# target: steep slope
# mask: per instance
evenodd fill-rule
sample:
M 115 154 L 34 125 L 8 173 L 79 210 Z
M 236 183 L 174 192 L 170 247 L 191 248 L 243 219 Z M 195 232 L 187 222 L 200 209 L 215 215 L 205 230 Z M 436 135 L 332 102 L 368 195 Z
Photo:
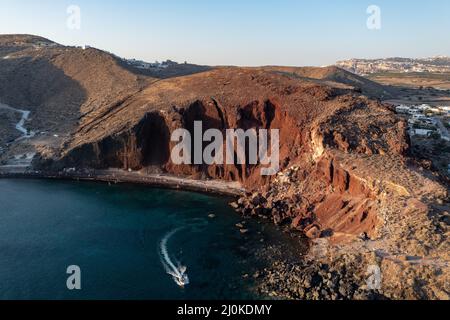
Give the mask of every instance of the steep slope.
M 85 165 L 94 164 L 99 168 L 109 167 L 111 163 L 102 161 L 101 150 L 116 151 L 106 156 L 109 162 L 114 157 L 113 163 L 125 169 L 130 168 L 136 170 L 145 167 L 141 160 L 150 155 L 141 152 L 158 152 L 159 148 L 152 150 L 139 147 L 139 142 L 146 139 L 159 140 L 159 136 L 151 137 L 139 136 L 141 126 L 145 126 L 145 121 L 152 122 L 159 118 L 159 124 L 152 124 L 164 129 L 161 134 L 169 149 L 168 136 L 176 129 L 182 127 L 192 130 L 194 121 L 200 120 L 206 124 L 204 129 L 215 128 L 223 132 L 230 128 L 280 129 L 281 144 L 280 151 L 285 167 L 292 160 L 303 154 L 316 154 L 313 134 L 321 122 L 350 106 L 355 106 L 355 110 L 346 111 L 351 115 L 359 110 L 363 117 L 370 118 L 373 123 L 373 128 L 369 127 L 362 121 L 347 123 L 353 128 L 342 128 L 342 134 L 337 134 L 338 126 L 344 126 L 346 122 L 336 120 L 334 131 L 325 135 L 325 139 L 345 145 L 344 138 L 352 143 L 344 148 L 373 153 L 403 152 L 406 146 L 397 143 L 404 138 L 404 127 L 399 127 L 389 111 L 366 99 L 343 94 L 342 90 L 338 90 L 311 82 L 294 79 L 286 75 L 256 70 L 235 68 L 224 68 L 192 76 L 170 79 L 156 83 L 125 101 L 113 111 L 86 126 L 82 126 L 75 134 L 66 152 L 73 159 L 83 159 Z M 174 166 L 166 156 L 167 161 L 159 164 L 171 173 L 186 173 L 239 181 L 249 184 L 261 181 L 259 167 L 245 166 L 206 167 L 200 166 L 189 168 Z M 372 141 L 371 130 L 377 130 L 378 138 L 376 142 Z M 92 143 L 100 144 L 91 149 L 90 155 L 85 149 Z M 355 136 L 343 137 L 351 132 L 355 132 Z M 82 152 L 82 157 L 76 156 L 77 151 Z M 129 145 L 137 143 L 136 148 Z
M 49 40 L 42 37 L 31 35 L 21 35 L 0 35 L 0 56 L 4 57 L 10 53 L 12 53 L 23 50 L 28 48 L 51 47 L 57 46 L 59 45 Z
M 30 142 L 44 140 L 46 145 L 57 146 L 49 152 L 58 152 L 58 147 L 70 134 L 77 127 L 106 112 L 119 101 L 134 94 L 155 79 L 136 75 L 120 66 L 116 58 L 110 54 L 93 48 L 84 50 L 80 48 L 62 46 L 43 38 L 24 35 L 13 35 L 11 36 L 0 36 L 0 102 L 13 108 L 30 111 L 30 119 L 27 123 L 27 128 L 37 133 L 36 139 Z M 13 125 L 10 130 L 10 135 L 15 134 Z
M 67 167 L 106 169 L 111 168 L 152 171 L 156 168 L 167 173 L 202 178 L 239 181 L 250 190 L 261 190 L 274 184 L 276 176 L 260 176 L 261 165 L 175 165 L 169 156 L 174 145 L 169 138 L 176 129 L 186 128 L 193 134 L 194 121 L 203 121 L 204 130 L 211 128 L 219 129 L 223 134 L 228 129 L 280 129 L 281 171 L 294 166 L 299 167 L 298 174 L 304 177 L 315 177 L 324 184 L 312 183 L 298 194 L 315 193 L 315 198 L 309 200 L 309 206 L 316 205 L 314 216 L 324 219 L 340 212 L 339 202 L 355 201 L 342 218 L 334 217 L 344 223 L 344 227 L 336 229 L 355 236 L 365 232 L 375 237 L 379 222 L 371 186 L 361 181 L 362 177 L 353 176 L 347 171 L 338 171 L 337 166 L 342 160 L 336 161 L 333 150 L 346 154 L 357 154 L 369 156 L 386 155 L 386 161 L 399 162 L 407 153 L 409 148 L 406 124 L 395 116 L 388 108 L 363 96 L 357 96 L 350 90 L 344 91 L 308 81 L 301 81 L 288 75 L 251 69 L 224 68 L 193 76 L 170 79 L 156 83 L 128 99 L 109 113 L 82 127 L 74 134 L 61 159 L 55 162 L 55 170 Z M 279 221 L 310 213 L 311 208 L 306 207 L 298 211 L 287 211 L 279 217 L 274 213 L 274 219 Z M 351 212 L 362 217 L 357 222 L 345 224 L 346 215 L 352 219 Z M 322 229 L 333 228 L 332 220 L 323 224 Z M 383 177 L 390 173 L 378 172 Z M 324 186 L 331 186 L 334 191 L 329 190 Z

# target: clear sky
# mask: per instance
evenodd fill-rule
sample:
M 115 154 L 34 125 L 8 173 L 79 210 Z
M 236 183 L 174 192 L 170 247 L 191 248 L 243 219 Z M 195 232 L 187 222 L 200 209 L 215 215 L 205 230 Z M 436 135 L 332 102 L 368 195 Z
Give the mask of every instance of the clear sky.
M 329 65 L 340 59 L 387 57 L 391 56 L 420 57 L 450 54 L 450 1 L 444 0 L 291 0 L 112 0 L 105 1 L 94 0 L 0 0 L 0 34 L 23 33 L 40 35 L 66 45 L 89 45 L 112 52 L 124 57 L 141 59 L 149 61 L 171 59 L 177 61 L 213 65 Z M 67 9 L 69 5 L 77 5 L 81 10 L 81 30 L 67 28 Z M 381 10 L 381 30 L 370 30 L 366 23 L 369 16 L 366 11 L 370 5 L 377 5 Z

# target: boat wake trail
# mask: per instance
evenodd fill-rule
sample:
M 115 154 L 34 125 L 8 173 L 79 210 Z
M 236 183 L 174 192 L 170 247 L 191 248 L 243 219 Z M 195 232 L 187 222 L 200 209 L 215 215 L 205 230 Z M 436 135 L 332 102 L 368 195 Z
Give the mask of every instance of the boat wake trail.
M 159 245 L 159 251 L 161 262 L 166 272 L 166 273 L 170 275 L 177 285 L 183 288 L 187 285 L 191 283 L 187 273 L 187 267 L 182 265 L 180 262 L 175 259 L 172 259 L 169 253 L 168 248 L 168 242 L 172 239 L 174 235 L 183 230 L 187 229 L 194 233 L 198 232 L 202 232 L 209 224 L 207 220 L 200 218 L 196 218 L 187 220 L 182 223 L 182 227 L 179 227 L 166 234 L 162 239 Z
M 168 252 L 168 248 L 167 246 L 170 239 L 178 232 L 184 228 L 178 228 L 168 233 L 161 241 L 160 246 L 161 263 L 164 267 L 166 272 L 171 276 L 177 285 L 183 288 L 189 284 L 189 278 L 187 274 L 187 267 L 181 265 L 177 260 L 174 264 Z

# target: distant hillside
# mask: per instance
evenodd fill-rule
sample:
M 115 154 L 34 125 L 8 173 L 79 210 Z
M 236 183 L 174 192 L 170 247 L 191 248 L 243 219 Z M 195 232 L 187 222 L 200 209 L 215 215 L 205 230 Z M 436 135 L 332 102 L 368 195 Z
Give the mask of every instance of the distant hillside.
M 144 79 L 121 67 L 112 55 L 96 49 L 90 49 L 84 50 L 80 48 L 62 46 L 44 38 L 24 35 L 0 36 L 0 102 L 14 107 L 32 111 L 33 117 L 30 126 L 36 130 L 50 129 L 55 132 L 65 131 L 70 127 L 82 122 L 90 115 L 101 110 L 139 90 L 146 83 L 152 79 Z
M 214 69 L 207 66 L 200 66 L 186 63 L 180 64 L 170 61 L 158 65 L 135 60 L 127 60 L 110 53 L 93 48 L 70 47 L 61 45 L 42 37 L 30 35 L 0 35 L 0 103 L 32 111 L 32 118 L 29 125 L 35 131 L 46 130 L 57 133 L 66 132 L 72 128 L 86 126 L 120 104 L 129 97 L 156 81 L 173 77 L 189 75 Z M 316 82 L 333 87 L 355 89 L 370 97 L 385 97 L 390 95 L 383 86 L 335 67 L 316 68 L 265 67 L 258 69 L 274 72 L 280 72 L 301 80 Z
M 38 36 L 32 35 L 19 34 L 11 35 L 0 35 L 0 47 L 26 47 L 36 45 L 34 46 L 45 45 L 57 45 L 56 43 L 48 39 Z
M 0 56 L 4 56 L 11 53 L 23 50 L 28 48 L 51 47 L 57 46 L 59 45 L 49 40 L 42 37 L 30 35 L 0 35 Z
M 161 79 L 165 79 L 178 76 L 182 76 L 189 75 L 210 70 L 213 68 L 211 67 L 192 64 L 186 63 L 178 63 L 168 60 L 164 62 L 160 63 L 156 62 L 152 63 L 131 59 L 127 59 L 119 58 L 119 62 L 121 66 L 132 72 L 137 74 L 156 78 Z
M 450 57 L 438 56 L 439 57 L 425 58 L 421 59 L 401 58 L 395 57 L 397 58 L 375 59 L 371 60 L 363 59 L 353 59 L 337 62 L 336 66 L 340 67 L 348 71 L 361 75 L 367 75 L 375 73 L 389 72 L 394 73 L 419 72 L 444 73 L 450 72 Z
M 370 97 L 373 97 L 381 99 L 385 99 L 391 97 L 393 93 L 392 93 L 391 89 L 380 84 L 342 69 L 334 66 L 324 67 L 284 67 L 273 66 L 260 68 L 267 71 L 274 71 L 292 75 L 305 80 L 317 80 L 332 86 L 352 88 Z
M 164 68 L 152 68 L 146 69 L 138 68 L 133 64 L 110 53 L 93 48 L 72 47 L 60 45 L 50 40 L 41 37 L 30 35 L 0 35 L 0 102 L 14 107 L 32 111 L 33 116 L 30 125 L 33 130 L 48 130 L 55 133 L 67 132 L 70 128 L 87 125 L 92 119 L 102 115 L 118 104 L 148 85 L 162 78 L 191 74 L 207 70 L 210 68 L 195 65 L 174 63 Z

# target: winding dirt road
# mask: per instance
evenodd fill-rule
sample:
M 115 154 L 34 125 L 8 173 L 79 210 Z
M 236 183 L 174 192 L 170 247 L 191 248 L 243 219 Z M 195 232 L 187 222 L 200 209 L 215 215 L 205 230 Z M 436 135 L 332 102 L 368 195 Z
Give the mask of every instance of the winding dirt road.
M 23 134 L 23 135 L 16 140 L 28 139 L 34 137 L 35 133 L 31 131 L 30 131 L 24 127 L 25 122 L 29 119 L 30 111 L 17 109 L 4 104 L 0 103 L 0 109 L 4 109 L 23 114 L 20 120 L 15 126 L 16 130 L 17 130 Z

